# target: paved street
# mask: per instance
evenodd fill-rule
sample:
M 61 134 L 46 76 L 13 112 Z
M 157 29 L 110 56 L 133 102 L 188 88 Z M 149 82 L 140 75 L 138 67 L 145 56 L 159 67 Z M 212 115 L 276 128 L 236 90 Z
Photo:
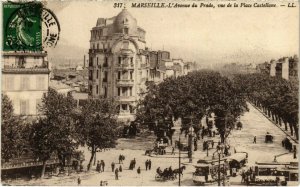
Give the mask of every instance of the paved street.
M 104 160 L 106 164 L 104 173 L 96 173 L 94 165 L 91 173 L 83 173 L 78 175 L 74 174 L 67 177 L 54 177 L 51 179 L 47 179 L 25 182 L 19 181 L 13 184 L 44 185 L 77 185 L 77 177 L 81 176 L 82 181 L 81 185 L 99 185 L 100 180 L 108 181 L 108 185 L 112 185 L 116 186 L 123 185 L 133 185 L 137 186 L 144 185 L 156 185 L 163 186 L 178 185 L 178 180 L 161 182 L 155 180 L 156 167 L 161 167 L 162 170 L 167 167 L 172 166 L 173 169 L 178 168 L 178 154 L 174 155 L 169 154 L 161 156 L 154 156 L 150 157 L 144 155 L 146 149 L 151 147 L 154 140 L 154 135 L 145 138 L 127 139 L 121 139 L 116 149 L 113 149 L 109 151 L 97 153 L 97 160 Z M 245 151 L 249 153 L 249 161 L 248 165 L 252 165 L 256 162 L 269 162 L 273 161 L 275 155 L 288 152 L 281 146 L 281 142 L 285 135 L 281 130 L 276 127 L 258 111 L 253 106 L 249 105 L 250 111 L 240 118 L 243 124 L 243 130 L 234 130 L 229 138 L 232 149 L 233 147 L 238 151 Z M 184 175 L 182 179 L 182 185 L 193 185 L 192 178 L 192 172 L 194 172 L 194 168 L 188 161 L 186 154 L 182 154 L 182 163 L 186 165 L 187 169 L 184 171 Z M 119 154 L 123 154 L 126 158 L 122 166 L 123 170 L 120 174 L 120 179 L 116 181 L 110 165 L 113 160 L 117 164 Z M 199 159 L 206 158 L 206 152 L 202 152 L 202 146 L 203 140 L 199 140 L 198 151 L 195 152 L 193 162 L 194 164 Z M 298 161 L 293 158 L 292 152 L 277 159 L 279 162 Z M 274 143 L 264 144 L 264 140 L 266 132 L 268 132 L 274 136 Z M 133 171 L 128 169 L 130 160 L 136 158 L 137 162 L 136 167 Z M 150 158 L 152 162 L 152 168 L 149 172 L 145 170 L 145 161 Z M 84 148 L 85 152 L 86 160 L 84 164 L 85 168 L 90 157 L 88 150 Z M 141 175 L 137 174 L 136 169 L 140 166 L 142 170 Z M 240 181 L 240 177 L 231 178 L 231 181 Z M 253 145 L 253 137 L 257 136 L 257 143 Z M 215 150 L 215 149 L 209 151 L 209 159 Z M 184 135 L 182 135 L 182 139 L 184 139 Z M 115 166 L 119 167 L 119 163 Z

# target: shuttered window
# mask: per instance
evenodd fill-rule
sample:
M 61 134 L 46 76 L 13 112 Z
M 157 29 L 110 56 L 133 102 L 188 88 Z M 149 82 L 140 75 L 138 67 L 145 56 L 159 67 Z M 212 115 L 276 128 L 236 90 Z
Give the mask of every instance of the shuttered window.
M 29 90 L 29 77 L 25 76 L 21 77 L 21 84 L 20 89 L 23 90 Z
M 4 89 L 9 90 L 14 90 L 14 77 L 12 76 L 6 76 L 5 78 L 5 82 Z
M 38 90 L 42 90 L 46 89 L 45 86 L 45 77 L 43 76 L 37 76 L 36 79 L 36 89 Z
M 29 113 L 29 100 L 20 100 L 20 115 L 28 115 Z

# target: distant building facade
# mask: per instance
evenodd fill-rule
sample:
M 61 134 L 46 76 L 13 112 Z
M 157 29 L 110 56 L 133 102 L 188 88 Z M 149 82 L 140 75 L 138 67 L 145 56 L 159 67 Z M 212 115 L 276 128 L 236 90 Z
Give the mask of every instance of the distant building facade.
M 11 100 L 14 108 L 14 112 L 16 115 L 31 116 L 35 116 L 39 114 L 38 107 L 42 101 L 43 94 L 47 93 L 49 84 L 49 78 L 50 70 L 49 63 L 47 59 L 47 53 L 43 52 L 3 52 L 2 71 L 2 93 L 6 94 Z
M 89 89 L 89 98 L 97 98 L 102 97 L 115 99 L 118 103 L 119 119 L 132 120 L 135 118 L 135 107 L 139 98 L 141 93 L 145 90 L 147 81 L 152 81 L 156 83 L 163 81 L 166 77 L 167 69 L 165 64 L 170 58 L 170 52 L 166 51 L 151 51 L 146 47 L 145 30 L 138 26 L 137 21 L 125 8 L 117 16 L 110 18 L 99 18 L 97 21 L 96 26 L 92 28 L 91 33 L 89 56 L 89 79 L 88 83 Z
M 272 59 L 270 62 L 267 62 L 260 64 L 257 66 L 260 73 L 263 73 L 268 74 L 271 76 L 281 77 L 282 78 L 288 80 L 292 78 L 293 79 L 298 77 L 298 65 L 299 59 L 297 55 L 292 56 L 294 57 L 284 57 L 277 60 Z

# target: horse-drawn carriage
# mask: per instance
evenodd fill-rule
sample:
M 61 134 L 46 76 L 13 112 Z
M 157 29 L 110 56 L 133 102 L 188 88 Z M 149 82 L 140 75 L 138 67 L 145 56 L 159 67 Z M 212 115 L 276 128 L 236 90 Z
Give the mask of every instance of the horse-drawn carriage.
M 175 180 L 176 178 L 174 173 L 170 174 L 169 172 L 160 172 L 162 173 L 157 173 L 155 176 L 155 180 L 158 181 Z
M 156 142 L 153 149 L 148 149 L 145 151 L 145 155 L 149 155 L 149 156 L 154 153 L 156 155 L 162 155 L 166 154 L 166 147 L 168 147 L 168 144 L 166 143 L 161 143 L 157 142 L 157 144 Z
M 273 138 L 274 138 L 271 134 L 267 133 L 265 137 L 265 143 L 273 143 Z
M 172 170 L 171 168 L 167 168 L 163 171 L 162 172 L 159 167 L 157 170 L 157 173 L 155 177 L 155 180 L 159 181 L 174 180 L 177 178 L 177 175 L 181 175 L 182 177 L 183 173 L 183 170 L 187 169 L 186 168 L 185 166 L 181 166 L 180 168 Z

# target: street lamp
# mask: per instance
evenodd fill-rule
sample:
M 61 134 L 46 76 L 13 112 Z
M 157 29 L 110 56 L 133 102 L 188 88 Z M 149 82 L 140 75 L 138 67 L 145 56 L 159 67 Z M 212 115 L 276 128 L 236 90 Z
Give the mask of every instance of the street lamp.
M 189 148 L 190 146 L 189 155 L 189 162 L 192 163 L 192 159 L 193 149 L 193 130 L 194 130 L 191 124 L 191 127 L 189 129 L 190 134 L 189 135 Z
M 178 157 L 179 161 L 179 169 L 181 166 L 181 152 L 180 147 L 181 143 L 180 132 L 179 134 L 179 138 L 178 147 L 179 153 Z M 179 177 L 178 180 L 179 178 L 178 185 L 179 186 L 181 186 L 181 176 L 179 173 Z M 172 129 L 176 130 L 180 130 L 180 127 L 172 127 Z
M 220 149 L 216 152 L 218 152 L 218 156 L 219 160 L 218 158 L 218 165 L 219 163 L 218 168 L 218 186 L 220 186 L 220 160 L 221 154 L 221 150 Z

